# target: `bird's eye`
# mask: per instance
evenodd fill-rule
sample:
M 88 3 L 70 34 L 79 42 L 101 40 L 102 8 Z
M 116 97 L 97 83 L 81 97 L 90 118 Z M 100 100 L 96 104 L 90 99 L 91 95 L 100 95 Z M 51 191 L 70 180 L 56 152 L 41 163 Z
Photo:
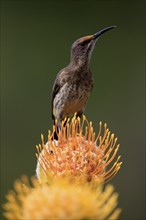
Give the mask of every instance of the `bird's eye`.
M 79 44 L 82 46 L 84 46 L 86 43 L 86 41 L 84 41 Z
M 90 38 L 88 41 L 88 39 L 83 41 L 79 44 L 82 46 L 88 45 L 89 41 L 90 43 Z

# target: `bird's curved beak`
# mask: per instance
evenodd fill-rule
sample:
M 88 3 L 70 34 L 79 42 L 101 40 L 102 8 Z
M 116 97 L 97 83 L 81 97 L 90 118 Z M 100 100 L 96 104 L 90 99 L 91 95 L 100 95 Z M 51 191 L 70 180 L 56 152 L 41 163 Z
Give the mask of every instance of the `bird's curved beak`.
M 111 27 L 107 27 L 99 31 L 92 35 L 92 38 L 93 40 L 96 39 L 101 35 L 109 30 L 113 29 L 114 28 L 118 26 L 109 26 Z

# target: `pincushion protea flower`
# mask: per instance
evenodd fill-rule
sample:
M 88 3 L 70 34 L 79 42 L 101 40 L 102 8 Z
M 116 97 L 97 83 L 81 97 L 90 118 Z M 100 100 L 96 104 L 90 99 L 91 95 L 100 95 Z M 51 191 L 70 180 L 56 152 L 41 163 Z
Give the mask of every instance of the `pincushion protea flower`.
M 106 219 L 111 220 L 117 220 L 121 210 L 117 208 L 117 203 L 118 193 L 114 192 L 114 188 L 110 185 L 106 186 L 104 192 L 102 184 L 100 184 L 93 190 L 91 186 L 92 184 L 91 182 L 83 185 L 78 185 L 72 184 L 65 178 L 58 178 L 57 181 L 50 185 L 44 183 L 39 185 L 36 179 L 32 178 L 32 186 L 30 186 L 29 182 L 27 177 L 23 177 L 22 180 L 16 181 L 14 187 L 14 191 L 9 192 L 7 196 L 7 202 L 4 206 L 5 211 L 4 216 L 9 220 L 19 219 L 20 220 L 39 220 L 43 219 L 47 220 L 52 219 L 56 219 L 60 220 L 67 219 L 73 219 L 80 220 L 87 219 L 102 220 Z
M 96 137 L 93 129 L 92 122 L 88 122 L 84 115 L 82 121 L 74 116 L 71 122 L 67 121 L 66 125 L 64 127 L 64 121 L 62 124 L 61 130 L 58 134 L 58 141 L 55 141 L 53 137 L 53 131 L 52 134 L 49 130 L 48 137 L 48 141 L 45 145 L 43 135 L 41 136 L 42 140 L 42 144 L 37 146 L 37 153 L 38 163 L 36 171 L 38 178 L 40 182 L 50 180 L 50 175 L 55 176 L 62 176 L 70 178 L 86 177 L 86 181 L 90 181 L 94 178 L 98 179 L 96 180 L 102 179 L 106 182 L 110 180 L 119 170 L 121 166 L 122 162 L 119 162 L 121 156 L 116 156 L 119 148 L 119 143 L 117 146 L 117 138 L 114 137 L 114 134 L 111 134 L 105 123 L 103 127 L 101 121 L 99 126 L 99 131 Z M 54 131 L 56 130 L 56 126 L 54 126 Z

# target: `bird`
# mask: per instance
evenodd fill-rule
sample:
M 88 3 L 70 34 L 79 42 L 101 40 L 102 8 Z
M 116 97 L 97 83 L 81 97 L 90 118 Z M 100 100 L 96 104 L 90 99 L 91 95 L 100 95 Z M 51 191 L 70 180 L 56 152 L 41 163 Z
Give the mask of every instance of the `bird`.
M 81 118 L 83 114 L 89 97 L 93 87 L 93 77 L 92 73 L 90 69 L 90 62 L 92 53 L 97 41 L 102 34 L 116 27 L 117 26 L 110 26 L 100 30 L 94 34 L 85 36 L 78 39 L 72 44 L 71 49 L 71 56 L 69 65 L 59 71 L 54 82 L 52 92 L 52 118 L 55 124 L 57 123 L 57 131 L 54 132 L 54 139 L 58 140 L 58 133 L 61 128 L 62 121 L 66 118 L 66 119 L 76 113 L 76 117 L 80 117 Z

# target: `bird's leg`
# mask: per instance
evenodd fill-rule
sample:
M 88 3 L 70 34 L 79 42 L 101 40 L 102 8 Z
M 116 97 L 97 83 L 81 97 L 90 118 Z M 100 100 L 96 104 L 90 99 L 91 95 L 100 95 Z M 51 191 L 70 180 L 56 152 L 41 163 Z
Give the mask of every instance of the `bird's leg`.
M 52 139 L 53 141 L 53 139 L 58 140 L 59 127 L 54 123 L 55 128 Z
M 66 117 L 63 122 L 63 126 L 65 127 L 68 120 L 68 117 Z
M 63 127 L 65 127 L 68 120 L 68 118 L 67 116 L 64 120 L 57 120 L 58 119 L 54 120 L 54 124 L 55 128 L 53 135 L 53 139 L 58 140 L 58 135 L 61 130 L 61 127 L 63 124 Z M 61 125 L 61 121 L 64 123 Z
M 54 126 L 54 130 L 52 138 L 53 141 L 53 139 L 58 140 L 58 135 L 61 129 L 61 124 L 60 120 L 56 119 L 58 118 L 53 117 L 54 124 L 53 122 Z
M 79 116 L 80 120 L 83 114 L 83 111 L 79 111 L 78 113 L 77 111 L 76 118 L 78 118 Z M 78 124 L 78 134 L 80 130 L 80 124 Z

